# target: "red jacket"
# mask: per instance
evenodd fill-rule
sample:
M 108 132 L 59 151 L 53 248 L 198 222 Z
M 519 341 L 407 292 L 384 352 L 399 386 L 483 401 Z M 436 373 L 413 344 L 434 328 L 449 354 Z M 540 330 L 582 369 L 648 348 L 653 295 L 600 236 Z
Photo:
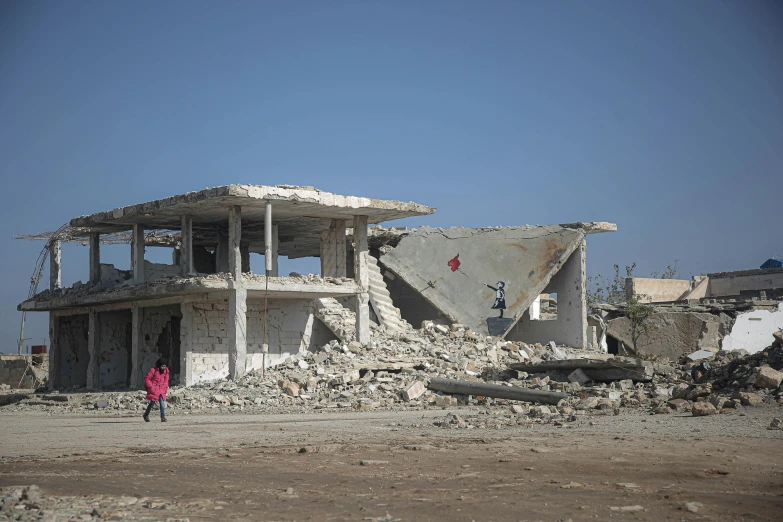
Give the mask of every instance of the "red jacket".
M 157 401 L 161 395 L 165 401 L 169 382 L 169 369 L 167 368 L 162 372 L 156 367 L 152 367 L 145 377 L 144 381 L 147 392 L 147 400 Z

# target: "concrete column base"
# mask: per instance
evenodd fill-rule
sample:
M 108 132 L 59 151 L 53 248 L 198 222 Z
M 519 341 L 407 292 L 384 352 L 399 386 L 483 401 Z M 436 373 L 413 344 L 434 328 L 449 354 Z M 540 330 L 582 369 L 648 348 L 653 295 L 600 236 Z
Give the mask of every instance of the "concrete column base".
M 356 335 L 356 340 L 363 345 L 368 344 L 371 340 L 370 324 L 369 303 L 369 293 L 362 293 L 357 295 L 356 304 L 356 323 L 355 327 Z
M 247 292 L 245 288 L 241 287 L 230 290 L 229 301 L 228 335 L 229 355 L 229 377 L 233 380 L 239 380 L 245 373 L 246 365 L 247 339 L 246 324 L 247 300 Z

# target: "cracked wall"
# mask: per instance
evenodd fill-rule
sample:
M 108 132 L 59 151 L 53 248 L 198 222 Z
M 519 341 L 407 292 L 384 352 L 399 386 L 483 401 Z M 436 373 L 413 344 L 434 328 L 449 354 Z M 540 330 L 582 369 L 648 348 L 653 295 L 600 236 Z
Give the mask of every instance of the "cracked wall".
M 58 370 L 58 387 L 62 389 L 77 387 L 85 387 L 87 380 L 87 372 L 89 360 L 88 345 L 89 319 L 88 314 L 78 314 L 80 315 L 63 316 L 55 318 L 59 322 L 58 329 L 58 334 L 56 346 L 58 351 L 57 358 Z

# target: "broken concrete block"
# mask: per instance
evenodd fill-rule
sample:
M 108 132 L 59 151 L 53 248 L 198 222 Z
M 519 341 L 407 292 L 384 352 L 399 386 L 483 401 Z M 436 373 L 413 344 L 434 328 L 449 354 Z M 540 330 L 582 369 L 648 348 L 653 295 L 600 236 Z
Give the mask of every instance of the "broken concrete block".
M 768 366 L 761 366 L 755 379 L 754 386 L 759 388 L 774 389 L 778 388 L 783 380 L 783 372 L 778 371 Z
M 583 385 L 590 380 L 590 379 L 581 368 L 577 369 L 567 376 L 570 383 L 577 383 Z
M 410 385 L 405 388 L 402 392 L 402 397 L 406 402 L 409 401 L 414 400 L 423 395 L 426 390 L 426 387 L 422 381 L 416 381 Z
M 438 324 L 434 326 L 435 331 L 444 335 L 448 334 L 449 333 L 449 329 L 447 326 Z
M 352 382 L 356 381 L 360 379 L 360 370 L 353 370 L 342 375 L 336 377 L 333 381 L 334 384 L 348 384 Z
M 353 353 L 357 353 L 361 352 L 362 348 L 362 344 L 357 341 L 351 341 L 347 346 L 349 351 Z
M 523 406 L 516 404 L 512 404 L 514 405 L 509 406 L 509 410 L 513 413 L 518 414 L 523 413 L 525 410 Z
M 738 398 L 743 406 L 757 406 L 763 404 L 763 397 L 755 393 L 747 392 L 739 392 L 735 398 Z
M 725 397 L 716 396 L 711 398 L 709 402 L 719 411 L 723 409 L 730 400 Z M 733 400 L 732 403 L 733 405 Z
M 293 382 L 289 382 L 283 386 L 283 391 L 288 395 L 295 397 L 299 396 L 300 390 L 299 385 Z
M 711 404 L 707 402 L 697 402 L 693 404 L 692 411 L 692 416 L 707 416 L 712 415 L 717 413 L 716 408 Z
M 687 359 L 693 362 L 700 360 L 711 358 L 715 355 L 712 351 L 708 350 L 699 350 L 687 355 Z
M 783 430 L 783 421 L 779 418 L 773 418 L 770 425 L 767 429 L 774 430 Z
M 106 408 L 109 406 L 109 401 L 105 400 L 106 399 L 103 399 L 96 401 L 94 405 L 95 409 L 99 409 Z

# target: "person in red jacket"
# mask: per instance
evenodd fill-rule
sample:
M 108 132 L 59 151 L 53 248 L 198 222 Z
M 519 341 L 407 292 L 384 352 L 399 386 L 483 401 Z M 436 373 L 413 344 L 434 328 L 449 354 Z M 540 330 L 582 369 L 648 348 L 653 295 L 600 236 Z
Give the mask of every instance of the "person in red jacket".
M 143 416 L 145 421 L 149 422 L 149 414 L 156 401 L 159 402 L 160 408 L 161 421 L 166 423 L 164 400 L 165 402 L 169 381 L 169 370 L 167 366 L 168 361 L 164 358 L 160 358 L 156 363 L 155 367 L 151 368 L 145 377 L 144 382 L 147 393 L 146 398 L 150 401 Z

